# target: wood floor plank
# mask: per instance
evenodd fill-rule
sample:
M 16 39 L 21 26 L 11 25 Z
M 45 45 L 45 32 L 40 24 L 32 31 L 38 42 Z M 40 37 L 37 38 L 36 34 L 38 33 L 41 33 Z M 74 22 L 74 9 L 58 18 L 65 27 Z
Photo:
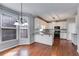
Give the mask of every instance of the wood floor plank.
M 24 45 L 18 46 L 14 48 L 9 49 L 2 52 L 0 52 L 0 56 L 12 56 L 13 54 L 11 53 L 14 53 L 15 56 L 22 56 L 22 54 L 25 56 L 78 56 L 77 50 L 76 49 L 72 43 L 70 41 L 66 40 L 59 39 L 55 39 L 54 42 L 53 46 L 50 46 L 39 43 L 36 43 L 36 42 L 30 45 Z

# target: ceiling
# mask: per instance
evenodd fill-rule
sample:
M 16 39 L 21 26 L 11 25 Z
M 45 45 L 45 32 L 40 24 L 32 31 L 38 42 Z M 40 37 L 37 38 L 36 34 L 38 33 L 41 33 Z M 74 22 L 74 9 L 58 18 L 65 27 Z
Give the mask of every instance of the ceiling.
M 76 14 L 78 5 L 77 3 L 23 3 L 23 12 L 25 13 L 29 13 L 35 16 L 39 16 L 48 21 L 56 20 L 65 19 L 71 17 L 72 17 Z M 21 7 L 20 3 L 3 3 L 1 4 L 7 7 L 16 11 L 19 11 L 20 13 L 21 9 L 20 5 Z

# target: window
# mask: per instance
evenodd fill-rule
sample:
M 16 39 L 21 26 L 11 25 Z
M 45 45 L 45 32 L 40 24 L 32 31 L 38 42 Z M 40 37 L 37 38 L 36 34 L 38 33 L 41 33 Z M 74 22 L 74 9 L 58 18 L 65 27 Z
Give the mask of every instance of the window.
M 3 27 L 2 32 L 2 41 L 4 41 L 16 39 L 16 29 L 4 29 Z
M 16 27 L 17 26 L 13 25 L 16 20 L 16 19 L 13 15 L 9 15 L 6 13 L 7 14 L 2 14 L 1 17 L 1 22 L 0 20 L 1 24 L 2 37 L 2 41 L 4 41 L 16 39 Z
M 14 18 L 11 16 L 4 14 L 2 14 L 2 27 L 15 27 L 17 26 L 13 25 L 16 20 L 16 18 Z

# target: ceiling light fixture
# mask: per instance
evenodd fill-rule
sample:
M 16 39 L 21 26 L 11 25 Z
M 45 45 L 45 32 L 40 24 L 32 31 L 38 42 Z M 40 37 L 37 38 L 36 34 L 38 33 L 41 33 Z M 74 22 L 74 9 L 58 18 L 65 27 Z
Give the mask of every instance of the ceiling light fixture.
M 28 23 L 23 21 L 26 19 L 23 19 L 23 11 L 22 13 L 23 4 L 21 2 L 21 10 L 20 19 L 19 20 L 15 20 L 17 21 L 13 24 L 16 25 L 23 26 L 28 25 Z

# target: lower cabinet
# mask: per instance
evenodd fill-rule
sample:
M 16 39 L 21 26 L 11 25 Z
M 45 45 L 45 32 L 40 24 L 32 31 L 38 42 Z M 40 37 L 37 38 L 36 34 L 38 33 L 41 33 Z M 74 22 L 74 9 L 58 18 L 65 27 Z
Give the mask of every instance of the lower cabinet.
M 48 45 L 52 45 L 53 43 L 53 36 L 51 35 L 42 35 L 39 34 L 35 35 L 35 42 L 36 42 Z
M 72 43 L 76 45 L 77 45 L 77 35 L 76 34 L 72 34 Z
M 60 33 L 60 38 L 63 39 L 67 39 L 67 33 Z

